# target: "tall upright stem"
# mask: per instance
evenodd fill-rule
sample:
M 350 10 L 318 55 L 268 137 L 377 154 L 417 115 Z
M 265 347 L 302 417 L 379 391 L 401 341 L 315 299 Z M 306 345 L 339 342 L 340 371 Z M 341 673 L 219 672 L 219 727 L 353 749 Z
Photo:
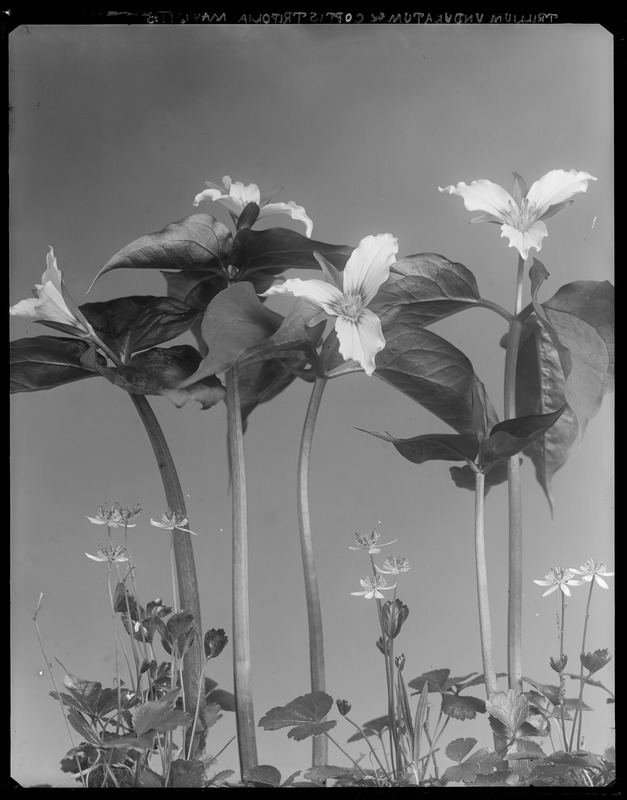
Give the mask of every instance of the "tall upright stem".
M 522 571 L 522 495 L 519 458 L 517 454 L 508 460 L 509 543 L 509 585 L 508 608 L 508 684 L 510 689 L 522 692 Z M 514 318 L 510 323 L 505 362 L 504 395 L 504 419 L 513 419 L 516 415 L 516 370 L 522 323 L 515 318 L 522 309 L 522 292 L 524 259 L 519 256 L 516 287 Z
M 197 634 L 183 661 L 183 687 L 188 707 L 192 704 L 201 690 L 202 671 L 204 660 L 202 652 L 202 629 L 199 591 L 191 537 L 189 532 L 180 529 L 172 532 L 175 564 L 176 568 L 180 607 L 191 612 L 194 618 Z M 162 480 L 167 506 L 176 513 L 187 515 L 184 496 L 176 468 L 168 445 L 160 425 L 146 397 L 142 395 L 129 394 L 144 425 L 154 452 Z M 204 708 L 204 692 L 202 704 Z
M 226 373 L 226 394 L 232 486 L 233 551 L 233 629 L 234 681 L 239 758 L 242 776 L 257 765 L 257 754 L 252 690 L 248 574 L 248 546 L 246 482 L 242 424 L 238 380 L 238 367 L 235 363 Z
M 298 517 L 305 586 L 309 633 L 309 646 L 311 691 L 326 691 L 322 617 L 313 546 L 309 505 L 309 472 L 312 441 L 319 407 L 327 381 L 325 377 L 317 376 L 313 386 L 303 428 L 298 461 L 297 488 Z M 312 766 L 326 766 L 328 758 L 328 741 L 326 737 L 313 737 Z
M 480 636 L 486 692 L 488 699 L 498 690 L 497 681 L 493 660 L 492 638 L 489 603 L 484 528 L 484 512 L 485 476 L 481 471 L 475 471 L 475 558 L 480 629 Z
M 581 746 L 582 712 L 583 696 L 586 680 L 584 680 L 584 666 L 580 658 L 580 688 L 576 711 L 573 718 L 571 734 L 569 745 L 569 750 L 573 750 L 573 740 L 576 723 L 577 725 L 577 738 L 575 744 L 575 749 L 579 750 Z M 587 601 L 585 616 L 581 649 L 581 655 L 583 656 L 585 652 L 585 647 L 591 600 L 594 583 L 594 579 L 591 579 L 590 584 Z

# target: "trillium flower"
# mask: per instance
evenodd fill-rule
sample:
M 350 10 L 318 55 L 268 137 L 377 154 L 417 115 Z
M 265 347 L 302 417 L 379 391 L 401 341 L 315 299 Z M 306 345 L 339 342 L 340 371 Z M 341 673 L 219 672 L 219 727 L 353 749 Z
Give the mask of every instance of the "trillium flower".
M 42 283 L 35 285 L 34 293 L 35 297 L 20 301 L 9 309 L 10 315 L 32 318 L 45 323 L 53 323 L 50 327 L 61 326 L 63 331 L 70 327 L 72 333 L 84 337 L 95 337 L 95 333 L 93 328 L 71 299 L 63 282 L 62 274 L 58 268 L 53 249 L 50 245 L 46 259 L 47 268 L 42 277 Z
M 90 559 L 99 562 L 106 562 L 111 563 L 126 562 L 130 559 L 125 555 L 126 549 L 122 547 L 114 547 L 116 546 L 106 547 L 101 543 L 95 556 L 88 553 L 84 554 Z
M 385 574 L 392 574 L 396 575 L 402 572 L 408 571 L 411 568 L 408 560 L 404 557 L 399 557 L 393 556 L 385 559 L 382 567 L 375 565 L 376 570 L 380 573 Z
M 366 599 L 384 599 L 384 595 L 380 592 L 387 590 L 394 589 L 397 585 L 387 586 L 385 581 L 379 574 L 375 577 L 368 577 L 364 579 L 360 579 L 360 583 L 364 591 L 355 592 L 351 592 L 351 595 L 358 596 L 362 596 Z
M 572 202 L 572 195 L 587 191 L 588 181 L 598 179 L 585 172 L 552 170 L 533 183 L 528 190 L 522 177 L 514 173 L 515 182 L 513 196 L 499 185 L 484 179 L 472 181 L 469 185 L 463 182 L 445 187 L 438 187 L 440 192 L 456 195 L 463 199 L 466 209 L 472 211 L 480 210 L 488 213 L 475 218 L 471 222 L 493 222 L 501 225 L 501 236 L 509 239 L 509 247 L 515 247 L 525 261 L 530 248 L 541 249 L 543 238 L 549 234 L 543 220 L 553 215 Z
M 193 535 L 197 535 L 196 533 L 186 528 L 188 521 L 186 517 L 180 513 L 174 512 L 168 509 L 166 513 L 162 514 L 162 518 L 161 522 L 155 520 L 151 518 L 150 522 L 153 526 L 164 529 L 171 530 L 175 529 L 190 533 Z
M 289 279 L 278 285 L 273 286 L 260 296 L 289 293 L 297 297 L 303 297 L 322 309 L 325 314 L 335 318 L 335 328 L 339 342 L 339 350 L 344 359 L 357 361 L 369 376 L 375 371 L 375 356 L 386 346 L 379 318 L 367 307 L 389 275 L 390 265 L 395 262 L 398 249 L 398 240 L 390 234 L 369 235 L 362 239 L 349 258 L 342 275 L 319 253 L 313 252 L 325 275 L 325 281 L 317 280 Z
M 583 581 L 574 579 L 574 572 L 561 566 L 559 567 L 552 567 L 550 572 L 546 575 L 544 580 L 534 580 L 533 582 L 541 586 L 549 586 L 550 588 L 542 594 L 543 597 L 548 595 L 555 591 L 559 588 L 566 596 L 570 597 L 571 593 L 568 587 L 581 585 Z
M 605 589 L 609 589 L 607 582 L 602 578 L 614 576 L 614 572 L 608 572 L 604 562 L 590 559 L 578 569 L 570 568 L 571 572 L 582 576 L 583 581 L 589 582 L 593 580 L 600 586 Z
M 391 542 L 378 544 L 380 537 L 380 533 L 373 530 L 364 535 L 355 533 L 355 538 L 357 542 L 357 546 L 349 546 L 348 549 L 356 551 L 365 550 L 371 555 L 377 554 L 381 552 L 381 548 L 396 542 L 399 539 L 392 540 Z
M 223 176 L 222 181 L 227 193 L 219 186 L 210 182 L 206 182 L 207 189 L 196 195 L 192 205 L 198 206 L 200 202 L 206 199 L 219 202 L 225 206 L 236 221 L 249 203 L 255 203 L 260 207 L 259 218 L 274 214 L 285 214 L 298 221 L 302 221 L 306 227 L 306 236 L 311 237 L 313 225 L 304 208 L 291 201 L 287 203 L 270 203 L 278 192 L 261 199 L 260 190 L 256 184 L 245 185 L 241 182 L 233 182 L 229 176 Z

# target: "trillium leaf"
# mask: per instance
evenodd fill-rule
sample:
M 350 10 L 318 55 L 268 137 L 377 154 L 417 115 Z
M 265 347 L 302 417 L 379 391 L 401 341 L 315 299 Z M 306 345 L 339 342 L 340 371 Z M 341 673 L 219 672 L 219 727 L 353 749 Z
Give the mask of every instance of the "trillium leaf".
M 131 709 L 134 730 L 139 738 L 151 731 L 164 731 L 173 730 L 180 726 L 187 727 L 191 722 L 191 718 L 188 713 L 174 707 L 175 702 L 180 694 L 180 689 L 174 689 L 158 700 L 149 701 Z
M 446 340 L 429 330 L 412 327 L 410 319 L 398 319 L 383 331 L 387 346 L 376 357 L 376 375 L 410 397 L 461 434 L 474 433 L 472 410 L 472 386 L 477 379 L 470 362 L 464 354 Z M 497 421 L 496 413 L 490 403 L 488 411 L 490 424 L 494 425 Z
M 565 380 L 559 356 L 545 327 L 536 318 L 523 326 L 517 361 L 516 388 L 516 412 L 518 416 L 546 413 L 564 404 Z M 536 478 L 546 496 L 552 511 L 551 481 L 553 476 L 566 462 L 571 447 L 578 437 L 578 421 L 570 408 L 566 407 L 559 420 L 522 452 L 534 463 Z
M 269 765 L 259 765 L 245 771 L 243 778 L 245 783 L 251 783 L 260 786 L 266 786 L 279 787 L 281 783 L 281 772 L 273 766 Z
M 560 409 L 546 414 L 518 417 L 498 423 L 491 431 L 489 437 L 481 444 L 481 463 L 485 467 L 495 462 L 512 457 L 523 450 L 530 444 L 543 435 L 559 418 L 567 407 L 565 403 Z
M 244 424 L 251 413 L 257 406 L 273 399 L 291 384 L 295 380 L 296 376 L 305 377 L 304 369 L 310 364 L 302 351 L 284 351 L 279 358 L 272 358 L 261 361 L 249 362 L 241 364 L 238 369 L 238 380 L 242 420 Z
M 474 461 L 478 451 L 479 444 L 474 434 L 427 434 L 407 439 L 396 439 L 387 433 L 381 432 L 366 431 L 360 428 L 356 429 L 368 433 L 378 438 L 392 443 L 399 453 L 413 463 L 419 464 L 433 460 L 457 461 L 470 459 Z
M 485 713 L 486 707 L 485 701 L 472 696 L 443 693 L 441 711 L 448 716 L 459 720 L 474 719 L 477 713 Z
M 135 352 L 149 348 L 175 338 L 188 330 L 198 315 L 198 311 L 178 300 L 171 298 L 144 296 L 129 296 L 102 302 L 83 304 L 80 309 L 103 341 L 124 361 Z
M 195 214 L 169 224 L 161 230 L 138 238 L 120 250 L 103 266 L 94 279 L 92 285 L 103 275 L 112 270 L 121 268 L 175 270 L 210 270 L 214 272 L 220 272 L 228 266 L 232 237 L 228 228 L 208 214 Z
M 227 278 L 221 274 L 217 275 L 212 272 L 207 273 L 193 270 L 182 270 L 178 272 L 161 272 L 166 281 L 168 296 L 178 300 L 199 311 L 203 312 L 209 303 L 218 293 L 226 288 L 228 284 Z
M 529 715 L 529 704 L 526 697 L 511 689 L 506 692 L 495 692 L 487 702 L 486 706 L 489 716 L 503 725 L 508 739 L 514 739 L 519 729 Z
M 234 240 L 230 262 L 239 272 L 240 276 L 250 280 L 251 274 L 261 271 L 277 274 L 291 268 L 320 269 L 313 253 L 318 251 L 338 269 L 343 269 L 353 249 L 345 245 L 334 245 L 312 240 L 300 233 L 279 227 L 262 230 L 243 229 L 239 231 Z
M 507 481 L 508 478 L 507 461 L 496 461 L 485 475 L 484 486 L 484 495 L 487 495 L 490 489 Z M 476 483 L 475 472 L 467 465 L 460 467 L 454 466 L 450 468 L 450 473 L 455 485 L 459 488 L 463 488 L 474 492 Z M 522 459 L 519 459 L 519 463 L 522 463 Z
M 440 255 L 433 253 L 424 253 L 405 257 L 391 265 L 389 279 L 383 284 L 371 306 L 372 310 L 384 320 L 388 322 L 400 315 L 411 313 L 412 323 L 417 326 L 423 326 L 431 324 L 464 309 L 477 305 L 481 299 L 475 277 L 463 264 L 452 262 Z
M 323 691 L 317 691 L 299 697 L 282 707 L 276 707 L 269 710 L 260 720 L 258 724 L 265 730 L 275 730 L 286 727 L 291 727 L 287 737 L 300 741 L 310 736 L 320 735 L 336 726 L 336 720 L 323 721 L 333 704 L 333 699 Z
M 83 340 L 48 336 L 40 336 L 15 340 L 10 343 L 10 393 L 37 391 L 49 389 L 79 380 L 96 376 L 97 372 L 87 369 L 85 363 L 80 359 L 90 350 L 91 345 Z M 104 366 L 106 361 L 102 356 L 97 356 L 99 363 Z
M 467 756 L 477 743 L 476 739 L 471 737 L 467 738 L 459 738 L 452 741 L 445 747 L 445 755 L 452 761 L 460 762 Z
M 577 418 L 582 436 L 588 421 L 598 412 L 604 394 L 613 390 L 614 372 L 614 288 L 609 282 L 577 281 L 561 287 L 553 297 L 541 305 L 562 346 L 569 350 L 572 368 L 566 378 L 565 399 Z

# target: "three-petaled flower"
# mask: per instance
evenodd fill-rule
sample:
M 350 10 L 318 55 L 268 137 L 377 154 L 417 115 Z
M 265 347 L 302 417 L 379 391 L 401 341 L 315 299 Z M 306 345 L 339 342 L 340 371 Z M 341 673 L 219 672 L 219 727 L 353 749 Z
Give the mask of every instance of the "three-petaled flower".
M 463 182 L 445 187 L 438 187 L 440 192 L 447 192 L 462 198 L 467 210 L 473 211 L 480 210 L 488 213 L 475 218 L 471 222 L 493 222 L 501 225 L 501 236 L 509 239 L 509 247 L 515 247 L 525 261 L 530 248 L 541 249 L 543 238 L 549 234 L 543 220 L 553 215 L 572 202 L 572 195 L 587 191 L 588 181 L 598 179 L 586 172 L 552 170 L 533 183 L 529 189 L 520 175 L 514 173 L 514 189 L 512 195 L 499 185 L 484 179 L 472 181 L 469 185 Z
M 362 534 L 354 533 L 357 544 L 357 546 L 349 546 L 348 549 L 357 551 L 366 550 L 371 555 L 377 554 L 381 552 L 381 547 L 389 545 L 399 540 L 395 539 L 389 542 L 378 544 L 380 537 L 380 532 L 373 530 L 366 534 Z
M 570 569 L 561 566 L 559 567 L 551 567 L 551 571 L 545 575 L 545 580 L 538 580 L 534 579 L 534 583 L 541 586 L 549 586 L 550 588 L 545 591 L 542 596 L 546 596 L 559 589 L 567 596 L 571 597 L 569 586 L 576 586 L 581 585 L 583 581 L 574 579 L 574 572 Z
M 95 561 L 112 563 L 125 562 L 129 561 L 129 558 L 125 555 L 126 551 L 126 548 L 113 546 L 108 547 L 100 543 L 96 556 L 85 553 L 88 558 Z
M 151 525 L 160 528 L 168 530 L 178 530 L 189 533 L 193 535 L 198 535 L 187 528 L 188 522 L 187 518 L 179 512 L 174 512 L 169 508 L 166 513 L 162 514 L 162 518 L 161 522 L 155 520 L 151 518 L 150 521 Z
M 339 342 L 339 351 L 345 360 L 356 360 L 368 375 L 372 375 L 375 369 L 375 357 L 386 345 L 379 318 L 367 307 L 389 275 L 391 264 L 395 262 L 398 249 L 398 240 L 388 233 L 364 237 L 352 252 L 341 275 L 320 253 L 313 252 L 325 275 L 325 281 L 317 280 L 289 279 L 278 285 L 273 286 L 260 296 L 289 293 L 306 299 L 323 310 L 326 315 L 335 318 L 335 329 Z
M 50 327 L 61 326 L 63 330 L 69 328 L 71 333 L 83 337 L 95 337 L 94 329 L 70 297 L 64 284 L 62 274 L 58 268 L 53 249 L 50 245 L 46 259 L 47 268 L 42 276 L 42 284 L 35 284 L 34 297 L 20 301 L 9 309 L 10 315 L 32 318 L 43 323 L 52 323 Z
M 385 559 L 382 567 L 375 565 L 376 570 L 380 573 L 397 575 L 398 574 L 407 571 L 411 568 L 408 559 L 404 557 L 399 557 L 393 556 Z
M 364 591 L 351 592 L 351 595 L 358 596 L 362 596 L 366 599 L 384 599 L 384 595 L 380 592 L 387 590 L 394 589 L 397 585 L 387 586 L 385 580 L 379 574 L 375 577 L 368 577 L 364 579 L 360 579 L 360 583 Z
M 287 203 L 274 203 L 270 202 L 280 190 L 262 199 L 257 185 L 252 183 L 245 186 L 242 182 L 233 182 L 229 176 L 224 176 L 221 181 L 228 193 L 226 195 L 221 187 L 206 180 L 207 189 L 196 195 L 192 205 L 198 206 L 201 201 L 207 199 L 219 202 L 227 208 L 236 222 L 246 206 L 250 203 L 256 203 L 260 208 L 259 217 L 267 216 L 273 214 L 285 214 L 298 221 L 302 221 L 306 227 L 306 236 L 311 237 L 313 225 L 304 208 L 291 201 Z
M 614 576 L 614 572 L 608 572 L 604 562 L 593 559 L 589 559 L 578 569 L 570 568 L 571 572 L 582 576 L 582 580 L 588 582 L 593 580 L 600 586 L 605 589 L 609 589 L 607 582 L 602 578 Z

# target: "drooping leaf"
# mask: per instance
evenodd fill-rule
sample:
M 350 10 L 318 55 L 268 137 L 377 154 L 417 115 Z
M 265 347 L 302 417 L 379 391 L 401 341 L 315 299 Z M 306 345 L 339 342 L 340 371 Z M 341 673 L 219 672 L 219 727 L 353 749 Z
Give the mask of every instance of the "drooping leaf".
M 506 692 L 495 692 L 487 702 L 486 706 L 488 714 L 503 725 L 508 739 L 515 739 L 519 729 L 529 715 L 529 705 L 526 697 L 515 690 L 510 689 Z
M 474 719 L 477 713 L 485 713 L 486 709 L 486 703 L 482 699 L 466 695 L 457 695 L 446 693 L 442 694 L 442 712 L 448 716 L 458 720 Z
M 333 704 L 333 699 L 323 691 L 317 691 L 299 697 L 282 707 L 275 707 L 271 709 L 260 719 L 258 725 L 266 730 L 275 730 L 285 727 L 292 727 L 287 736 L 299 741 L 311 736 L 320 735 L 336 726 L 336 720 L 323 721 Z
M 258 786 L 266 786 L 277 787 L 281 785 L 281 773 L 274 766 L 268 765 L 259 765 L 245 771 L 244 778 L 245 783 L 251 783 Z
M 103 341 L 124 361 L 135 352 L 149 348 L 175 338 L 188 330 L 198 315 L 197 311 L 179 300 L 163 297 L 141 296 L 129 296 L 102 302 L 83 304 L 80 309 Z
M 518 417 L 504 421 L 493 427 L 488 438 L 482 442 L 480 450 L 480 458 L 483 466 L 487 466 L 501 460 L 510 458 L 520 452 L 533 442 L 542 436 L 560 417 L 567 407 L 564 403 L 558 410 L 546 414 Z
M 371 306 L 372 310 L 384 321 L 389 322 L 410 312 L 413 326 L 426 326 L 471 306 L 476 306 L 481 299 L 474 275 L 462 264 L 452 262 L 440 255 L 433 253 L 422 253 L 409 256 L 397 261 L 391 266 L 389 278 L 381 288 Z
M 400 454 L 413 463 L 419 464 L 432 460 L 456 461 L 469 459 L 474 461 L 478 451 L 478 442 L 474 434 L 426 434 L 406 439 L 396 439 L 386 432 L 366 431 L 358 427 L 357 430 L 368 433 L 378 438 L 392 443 Z
M 420 693 L 425 683 L 428 683 L 429 692 L 438 691 L 443 692 L 445 689 L 446 682 L 450 674 L 450 669 L 443 668 L 429 671 L 424 673 L 408 682 L 409 687 L 417 691 L 413 693 Z
M 176 759 L 171 762 L 168 784 L 168 788 L 174 788 L 178 789 L 187 788 L 203 788 L 205 784 L 204 775 L 205 765 L 200 761 L 193 761 L 180 759 Z
M 307 374 L 303 372 L 309 363 L 303 351 L 283 351 L 280 357 L 267 359 L 263 361 L 242 363 L 238 368 L 238 380 L 242 421 L 245 426 L 248 417 L 257 406 L 273 399 L 291 384 L 298 376 L 303 377 Z M 312 375 L 307 375 L 310 380 Z
M 48 336 L 40 336 L 15 340 L 10 343 L 10 393 L 37 391 L 49 389 L 79 380 L 96 376 L 97 372 L 87 368 L 81 359 L 89 350 L 91 345 L 83 340 Z M 105 365 L 107 360 L 98 355 L 98 363 Z
M 472 410 L 472 385 L 477 379 L 470 362 L 463 353 L 443 338 L 428 330 L 412 327 L 411 320 L 397 319 L 388 328 L 383 330 L 387 345 L 382 352 L 377 354 L 375 375 L 386 381 L 424 407 L 459 433 L 474 433 Z M 489 414 L 491 426 L 498 422 L 496 413 L 492 407 Z
M 215 704 L 219 706 L 221 710 L 233 712 L 235 711 L 235 699 L 232 693 L 219 688 L 211 691 L 206 695 L 206 702 Z
M 221 272 L 228 266 L 232 237 L 228 228 L 208 214 L 195 214 L 168 225 L 160 231 L 140 237 L 118 251 L 99 271 L 91 286 L 103 275 L 112 270 L 121 268 L 175 270 L 193 270 Z
M 508 481 L 507 461 L 499 461 L 492 466 L 485 476 L 484 485 L 484 493 L 486 496 L 491 488 Z M 461 467 L 454 466 L 449 469 L 452 478 L 457 487 L 467 489 L 474 492 L 476 483 L 475 474 L 468 464 Z M 522 459 L 519 459 L 519 463 L 522 463 Z
M 459 738 L 452 741 L 445 747 L 445 755 L 452 761 L 460 762 L 467 756 L 477 743 L 476 739 L 471 737 L 467 738 Z
M 176 700 L 180 693 L 180 689 L 174 689 L 158 700 L 146 702 L 132 709 L 131 713 L 135 732 L 139 738 L 152 731 L 164 731 L 173 730 L 180 726 L 187 727 L 191 722 L 191 718 L 188 713 L 174 707 Z

